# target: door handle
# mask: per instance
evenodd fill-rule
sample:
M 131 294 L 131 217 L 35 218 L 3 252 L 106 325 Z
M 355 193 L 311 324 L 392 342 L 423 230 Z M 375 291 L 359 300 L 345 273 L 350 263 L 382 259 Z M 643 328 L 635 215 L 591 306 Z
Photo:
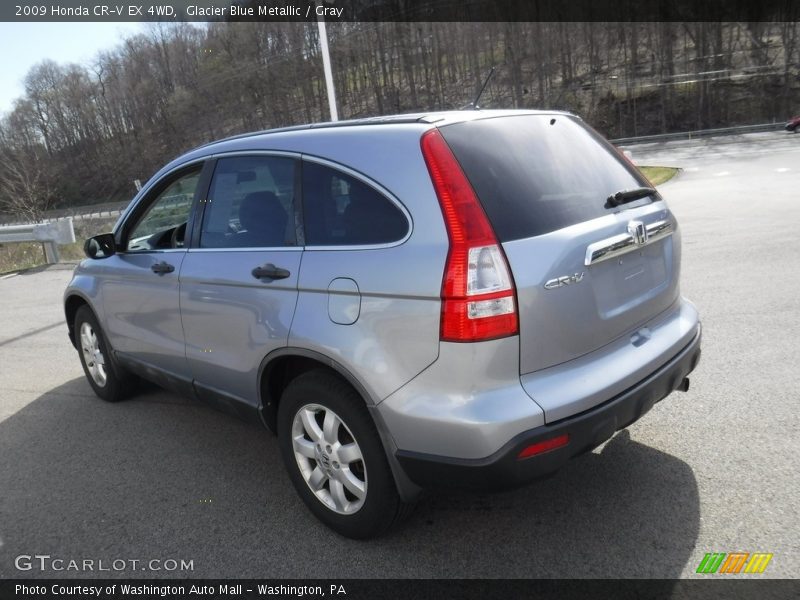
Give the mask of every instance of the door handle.
M 289 278 L 290 274 L 288 270 L 278 267 L 271 263 L 254 268 L 251 273 L 255 279 L 267 279 L 272 280 Z
M 155 273 L 161 275 L 172 272 L 175 270 L 174 266 L 163 261 L 158 263 L 151 265 L 151 270 Z

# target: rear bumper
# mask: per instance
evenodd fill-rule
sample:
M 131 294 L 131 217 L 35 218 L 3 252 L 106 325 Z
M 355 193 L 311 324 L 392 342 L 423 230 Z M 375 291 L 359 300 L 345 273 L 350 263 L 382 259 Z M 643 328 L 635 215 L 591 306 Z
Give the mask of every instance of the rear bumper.
M 699 323 L 695 337 L 666 364 L 640 382 L 608 401 L 585 412 L 525 431 L 515 436 L 501 448 L 488 457 L 479 459 L 465 459 L 439 456 L 403 450 L 396 451 L 396 457 L 410 479 L 421 487 L 451 487 L 494 488 L 513 487 L 550 474 L 564 465 L 569 459 L 593 449 L 608 439 L 617 431 L 636 421 L 658 402 L 674 391 L 696 366 L 700 358 L 701 329 Z M 519 453 L 531 444 L 565 434 L 570 437 L 567 445 L 530 458 L 518 460 Z

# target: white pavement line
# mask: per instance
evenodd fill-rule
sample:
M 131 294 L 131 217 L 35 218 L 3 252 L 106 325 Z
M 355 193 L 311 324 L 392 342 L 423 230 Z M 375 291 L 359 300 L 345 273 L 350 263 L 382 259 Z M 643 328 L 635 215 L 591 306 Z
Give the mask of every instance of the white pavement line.
M 3 280 L 11 278 L 17 276 L 17 273 L 11 273 L 1 276 L 0 275 L 0 280 Z
M 722 171 L 718 173 L 713 174 L 716 176 L 725 176 L 730 175 L 730 172 L 728 171 Z
M 783 167 L 781 168 L 776 168 L 775 171 L 781 173 L 790 171 L 790 168 L 787 168 Z

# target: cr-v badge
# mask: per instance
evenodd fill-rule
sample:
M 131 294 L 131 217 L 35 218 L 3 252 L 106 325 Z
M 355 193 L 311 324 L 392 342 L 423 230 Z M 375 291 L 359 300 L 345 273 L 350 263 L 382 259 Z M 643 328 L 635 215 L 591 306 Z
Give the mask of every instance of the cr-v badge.
M 549 280 L 544 285 L 545 289 L 553 289 L 565 286 L 574 283 L 578 283 L 582 280 L 584 276 L 584 272 L 580 272 L 572 275 L 567 276 L 563 276 Z

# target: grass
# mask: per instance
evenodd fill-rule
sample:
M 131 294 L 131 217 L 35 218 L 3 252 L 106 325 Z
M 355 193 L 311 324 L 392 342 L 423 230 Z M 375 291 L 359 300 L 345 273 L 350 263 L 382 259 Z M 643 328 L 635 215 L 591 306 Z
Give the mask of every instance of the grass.
M 669 167 L 642 166 L 638 168 L 648 179 L 655 187 L 662 184 L 669 180 L 677 174 L 678 169 Z
M 0 275 L 6 273 L 25 269 L 37 266 L 44 262 L 44 250 L 41 243 L 34 242 L 30 243 L 13 243 L 0 245 Z
M 45 264 L 44 251 L 43 245 L 37 241 L 28 243 L 14 243 L 0 245 L 0 274 L 18 271 L 38 266 Z M 60 260 L 65 261 L 76 261 L 84 258 L 83 245 L 87 238 L 100 233 L 110 231 L 116 221 L 116 217 L 106 218 L 74 220 L 76 243 L 59 246 Z

